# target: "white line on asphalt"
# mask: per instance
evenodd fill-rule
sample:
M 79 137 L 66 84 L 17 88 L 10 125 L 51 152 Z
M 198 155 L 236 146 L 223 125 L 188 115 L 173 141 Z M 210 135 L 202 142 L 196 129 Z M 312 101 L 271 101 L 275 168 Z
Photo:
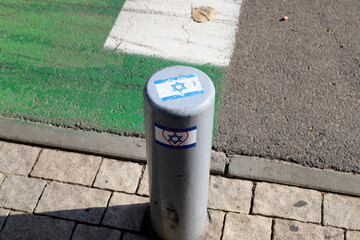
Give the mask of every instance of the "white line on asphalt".
M 235 45 L 235 39 L 242 0 L 184 0 L 180 1 L 176 0 L 127 0 L 124 5 L 104 45 L 105 48 L 132 54 L 137 54 L 196 64 L 209 64 L 219 66 L 226 66 L 230 63 L 230 59 Z M 192 20 L 191 15 L 192 8 L 206 6 L 213 7 L 217 13 L 215 19 L 204 23 L 198 23 Z

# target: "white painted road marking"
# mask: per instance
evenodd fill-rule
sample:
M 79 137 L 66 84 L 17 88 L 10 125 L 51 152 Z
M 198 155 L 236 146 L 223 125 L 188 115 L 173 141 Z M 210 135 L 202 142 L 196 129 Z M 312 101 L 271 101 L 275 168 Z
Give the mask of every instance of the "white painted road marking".
M 127 0 L 124 5 L 105 43 L 104 47 L 108 49 L 113 49 L 127 53 L 158 57 L 176 61 L 198 64 L 209 64 L 219 66 L 227 66 L 230 62 L 230 60 L 234 47 L 240 9 L 242 0 L 185 0 L 181 1 L 175 0 Z M 193 7 L 209 6 L 214 8 L 217 12 L 215 19 L 209 22 L 201 23 L 197 23 L 191 19 L 191 11 Z

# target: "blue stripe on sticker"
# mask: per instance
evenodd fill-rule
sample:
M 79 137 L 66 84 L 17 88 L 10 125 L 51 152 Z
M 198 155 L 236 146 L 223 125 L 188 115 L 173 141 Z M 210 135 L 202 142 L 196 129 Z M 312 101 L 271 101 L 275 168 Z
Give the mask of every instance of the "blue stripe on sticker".
M 155 126 L 163 130 L 167 130 L 178 131 L 189 131 L 196 130 L 197 128 L 197 126 L 194 126 L 189 128 L 183 129 L 171 128 L 162 126 L 156 123 L 155 122 Z
M 157 140 L 156 139 L 156 143 L 164 147 L 172 149 L 186 149 L 191 148 L 196 146 L 196 143 L 191 144 L 182 146 L 183 145 L 177 146 L 176 146 L 165 144 Z
M 177 99 L 186 97 L 193 96 L 201 94 L 204 94 L 204 91 L 202 90 L 199 91 L 189 92 L 182 95 L 176 95 L 168 96 L 160 99 L 163 101 L 165 101 Z
M 154 84 L 160 84 L 162 83 L 175 81 L 181 79 L 188 78 L 192 78 L 197 76 L 194 74 L 190 74 L 188 75 L 187 75 L 176 77 L 165 79 L 158 80 L 154 81 Z

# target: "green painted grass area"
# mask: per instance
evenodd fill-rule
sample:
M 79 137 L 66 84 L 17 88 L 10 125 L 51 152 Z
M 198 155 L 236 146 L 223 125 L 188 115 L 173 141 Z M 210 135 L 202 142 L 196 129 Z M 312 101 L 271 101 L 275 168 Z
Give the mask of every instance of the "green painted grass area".
M 181 63 L 146 57 L 116 53 L 103 49 L 103 45 L 118 15 L 124 1 L 114 0 L 58 0 L 54 1 L 38 0 L 33 1 L 21 0 L 1 0 L 0 6 L 0 115 L 5 117 L 18 118 L 54 125 L 120 133 L 144 133 L 142 89 L 147 79 L 158 70 L 167 66 L 177 65 Z M 219 99 L 220 88 L 224 73 L 224 69 L 205 65 L 196 67 L 208 74 L 213 81 L 217 89 Z

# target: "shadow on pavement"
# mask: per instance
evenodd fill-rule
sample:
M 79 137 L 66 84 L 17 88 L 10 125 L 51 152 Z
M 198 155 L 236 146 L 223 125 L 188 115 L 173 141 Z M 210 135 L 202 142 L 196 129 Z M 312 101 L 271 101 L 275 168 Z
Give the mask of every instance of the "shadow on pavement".
M 100 207 L 96 208 L 78 209 L 48 212 L 36 212 L 32 214 L 16 211 L 8 210 L 9 214 L 0 216 L 0 240 L 20 239 L 37 240 L 43 240 L 84 239 L 88 240 L 95 239 L 99 240 L 104 239 L 110 240 L 115 239 L 129 240 L 156 239 L 151 232 L 150 228 L 149 213 L 149 203 L 136 204 L 112 206 L 105 208 Z

